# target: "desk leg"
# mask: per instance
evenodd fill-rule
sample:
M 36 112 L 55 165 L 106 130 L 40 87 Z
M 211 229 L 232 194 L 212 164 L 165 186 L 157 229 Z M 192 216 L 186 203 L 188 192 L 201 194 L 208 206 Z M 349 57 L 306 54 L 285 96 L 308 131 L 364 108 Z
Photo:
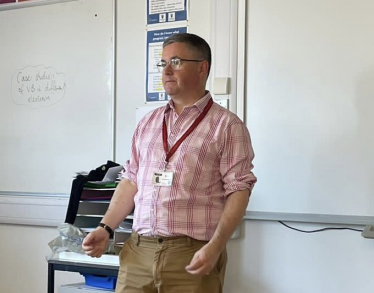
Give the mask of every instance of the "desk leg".
M 54 265 L 50 263 L 48 265 L 48 293 L 54 293 L 54 291 L 55 279 L 54 281 L 55 276 Z

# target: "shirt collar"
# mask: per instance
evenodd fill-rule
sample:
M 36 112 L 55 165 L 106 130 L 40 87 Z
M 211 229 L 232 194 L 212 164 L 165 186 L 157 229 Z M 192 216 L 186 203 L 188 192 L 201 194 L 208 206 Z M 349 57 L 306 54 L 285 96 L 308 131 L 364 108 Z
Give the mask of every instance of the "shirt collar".
M 201 113 L 211 98 L 211 95 L 209 91 L 206 91 L 206 94 L 196 102 L 192 105 L 189 107 L 197 107 L 197 108 Z M 171 109 L 175 110 L 174 103 L 171 99 L 166 105 L 164 114 L 165 113 L 167 112 Z

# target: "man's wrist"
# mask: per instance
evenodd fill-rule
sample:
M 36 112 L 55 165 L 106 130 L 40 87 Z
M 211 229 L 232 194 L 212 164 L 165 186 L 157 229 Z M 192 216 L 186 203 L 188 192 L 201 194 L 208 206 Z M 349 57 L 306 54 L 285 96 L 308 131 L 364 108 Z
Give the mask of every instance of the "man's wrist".
M 220 253 L 226 248 L 226 242 L 220 241 L 219 241 L 216 239 L 211 239 L 208 243 L 208 245 L 213 246 L 211 247 L 215 247 L 213 248 Z
M 114 235 L 114 232 L 112 228 L 104 223 L 103 224 L 102 222 L 98 224 L 98 226 L 104 228 L 109 234 L 109 235 L 111 239 Z

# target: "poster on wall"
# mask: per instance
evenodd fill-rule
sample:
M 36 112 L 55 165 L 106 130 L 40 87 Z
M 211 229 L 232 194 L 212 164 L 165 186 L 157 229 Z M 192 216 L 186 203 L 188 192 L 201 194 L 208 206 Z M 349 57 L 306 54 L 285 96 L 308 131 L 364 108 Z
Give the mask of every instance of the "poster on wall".
M 187 21 L 187 14 L 188 0 L 147 0 L 147 25 L 154 24 L 160 24 L 173 22 L 178 21 Z
M 164 41 L 169 37 L 175 34 L 187 32 L 187 27 L 180 27 L 178 28 L 173 28 L 154 30 L 147 32 L 147 53 L 146 94 L 146 102 L 158 102 L 167 101 L 168 97 L 164 90 L 162 83 L 162 74 L 158 71 L 157 64 L 161 59 L 162 53 L 162 45 Z

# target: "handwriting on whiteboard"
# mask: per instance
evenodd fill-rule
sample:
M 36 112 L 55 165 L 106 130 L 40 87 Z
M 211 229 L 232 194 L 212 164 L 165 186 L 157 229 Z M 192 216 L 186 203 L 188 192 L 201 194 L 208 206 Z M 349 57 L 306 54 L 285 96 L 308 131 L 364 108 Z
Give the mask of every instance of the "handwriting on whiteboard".
M 35 108 L 50 106 L 57 103 L 64 98 L 66 87 L 65 74 L 61 73 L 57 73 L 53 67 L 46 67 L 42 64 L 37 66 L 28 66 L 18 71 L 13 75 L 12 82 L 12 95 L 14 103 L 20 105 L 26 105 Z

